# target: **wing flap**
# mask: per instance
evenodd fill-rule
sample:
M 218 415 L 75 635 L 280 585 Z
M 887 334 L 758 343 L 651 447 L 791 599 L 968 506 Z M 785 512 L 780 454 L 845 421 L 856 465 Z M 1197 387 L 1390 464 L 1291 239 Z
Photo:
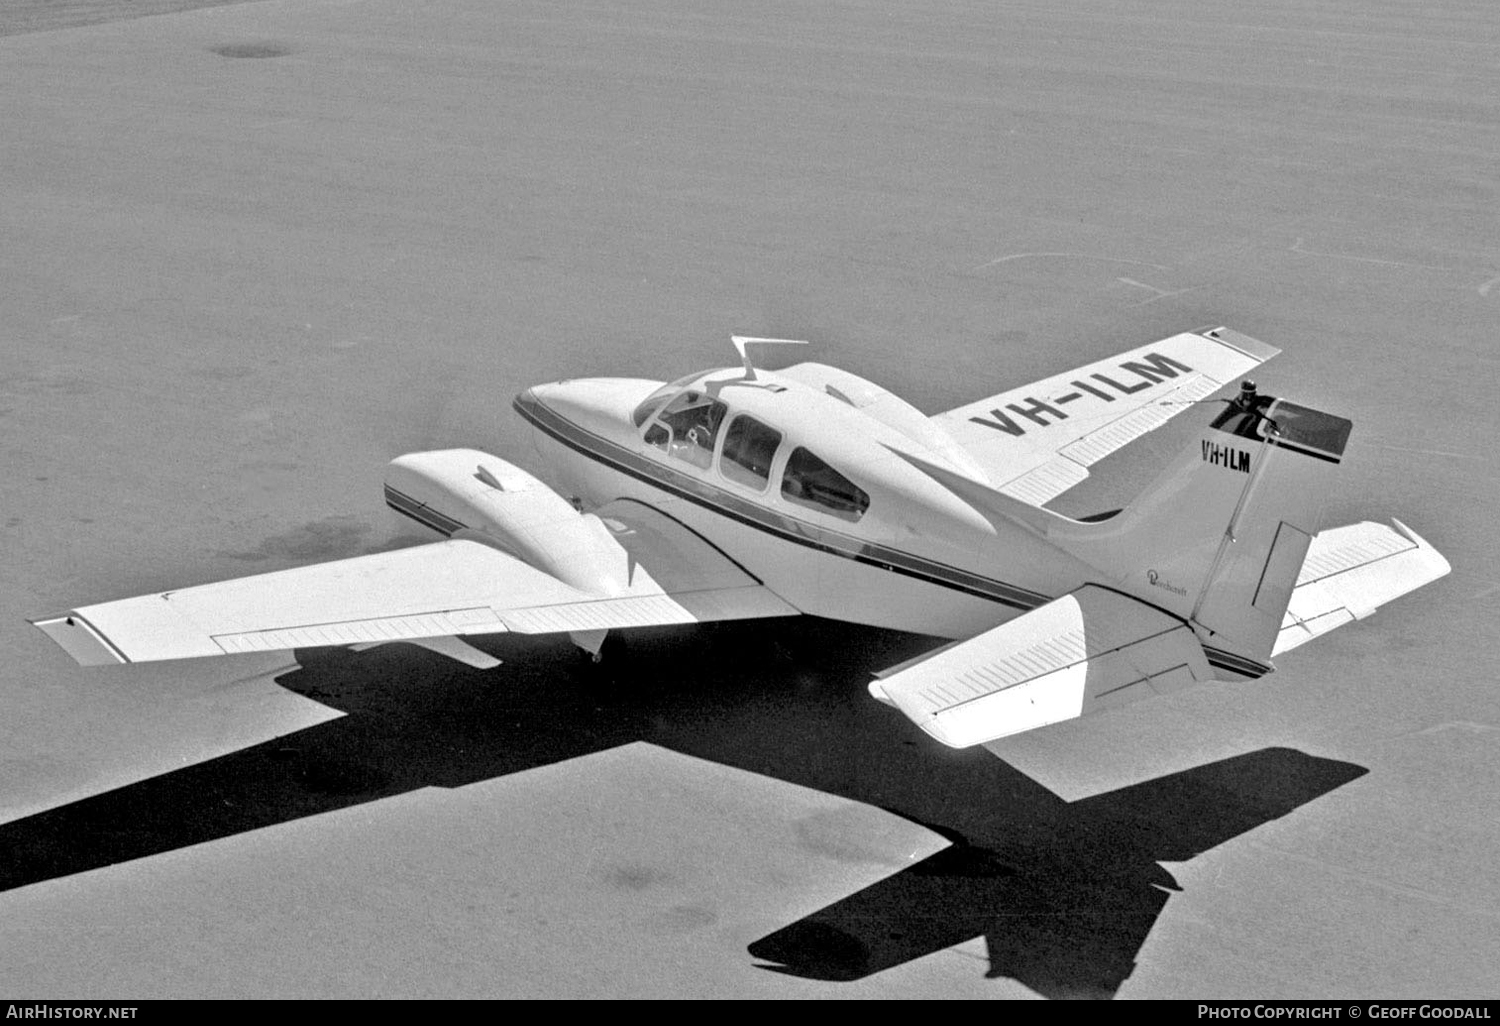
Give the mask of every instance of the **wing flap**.
M 212 635 L 212 639 L 225 654 L 345 645 L 365 645 L 423 638 L 505 632 L 509 628 L 494 611 L 486 606 L 472 609 L 440 611 L 415 615 L 325 623 L 266 630 Z
M 1272 653 L 1273 657 L 1295 648 L 1338 627 L 1373 613 L 1378 607 L 1449 573 L 1451 566 L 1440 553 L 1398 520 L 1393 527 L 1367 521 L 1321 532 L 1311 541 Z
M 1141 602 L 1095 586 L 1087 586 L 962 643 L 947 647 L 918 662 L 907 664 L 870 686 L 874 695 L 894 705 L 935 738 L 952 747 L 966 747 L 1162 693 L 1174 691 L 1212 676 L 1200 644 L 1184 623 Z

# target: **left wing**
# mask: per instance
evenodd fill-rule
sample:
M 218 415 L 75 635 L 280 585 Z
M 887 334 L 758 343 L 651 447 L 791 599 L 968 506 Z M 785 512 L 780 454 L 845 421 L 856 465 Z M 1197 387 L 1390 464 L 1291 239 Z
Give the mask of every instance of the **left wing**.
M 602 508 L 598 514 L 618 547 L 617 558 L 626 564 L 626 586 L 609 593 L 586 593 L 474 537 L 456 538 L 415 547 L 83 607 L 65 614 L 32 621 L 83 665 L 93 665 L 492 633 L 596 632 L 616 628 L 786 615 L 798 612 L 710 544 L 674 520 L 644 504 L 621 502 Z
M 966 747 L 1076 717 L 1100 709 L 1176 690 L 1213 677 L 1200 643 L 1184 622 L 1120 593 L 1090 585 L 1048 603 L 973 638 L 946 647 L 918 661 L 906 663 L 869 686 L 873 697 L 894 705 L 936 739 L 952 747 Z
M 1099 362 L 935 415 L 930 419 L 947 432 L 983 469 L 996 489 L 1039 506 L 1086 479 L 1089 466 L 1151 430 L 1278 353 L 1277 349 L 1225 327 L 1179 334 Z

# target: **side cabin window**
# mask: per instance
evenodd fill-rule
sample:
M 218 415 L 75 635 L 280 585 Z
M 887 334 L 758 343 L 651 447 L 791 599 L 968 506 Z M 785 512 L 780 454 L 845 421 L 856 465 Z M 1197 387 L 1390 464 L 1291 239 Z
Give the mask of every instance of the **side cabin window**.
M 781 489 L 782 497 L 791 503 L 811 508 L 850 522 L 856 522 L 863 516 L 869 505 L 869 495 L 818 457 L 799 446 L 790 454 L 783 475 Z
M 717 435 L 727 410 L 725 404 L 694 389 L 680 394 L 665 407 L 645 433 L 644 441 L 663 450 L 671 457 L 682 460 L 701 469 L 707 469 L 710 465 Z
M 782 440 L 782 434 L 747 415 L 741 415 L 732 420 L 726 432 L 719 465 L 721 474 L 730 481 L 756 491 L 762 491 L 768 486 L 772 463 Z

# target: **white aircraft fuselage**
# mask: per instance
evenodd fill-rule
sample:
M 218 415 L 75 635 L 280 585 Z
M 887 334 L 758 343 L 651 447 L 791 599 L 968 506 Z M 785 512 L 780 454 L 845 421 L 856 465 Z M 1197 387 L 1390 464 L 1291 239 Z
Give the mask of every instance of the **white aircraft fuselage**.
M 949 638 L 967 638 L 1079 587 L 1089 568 L 1022 527 L 994 523 L 892 450 L 899 450 L 960 474 L 985 477 L 925 414 L 877 386 L 835 368 L 804 363 L 784 373 L 760 371 L 749 381 L 739 367 L 713 371 L 666 386 L 657 381 L 610 378 L 575 379 L 529 388 L 517 397 L 514 408 L 533 426 L 535 446 L 562 492 L 595 507 L 620 498 L 639 500 L 669 514 L 705 538 L 788 602 L 809 614 Z M 688 392 L 724 404 L 707 447 L 651 444 L 666 424 L 656 415 Z M 868 503 L 821 503 L 800 495 L 789 467 L 799 450 L 811 454 L 862 492 Z M 729 457 L 736 447 L 732 425 L 744 417 L 780 436 L 762 480 Z

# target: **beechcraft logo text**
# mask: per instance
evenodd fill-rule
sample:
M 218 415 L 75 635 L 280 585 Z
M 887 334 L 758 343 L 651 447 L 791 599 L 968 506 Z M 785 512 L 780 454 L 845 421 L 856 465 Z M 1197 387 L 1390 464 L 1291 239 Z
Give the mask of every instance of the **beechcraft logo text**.
M 1205 439 L 1201 441 L 1203 460 L 1212 464 L 1245 473 L 1250 471 L 1250 453 L 1233 447 L 1221 445 Z
M 1147 573 L 1148 582 L 1153 586 L 1170 592 L 1183 597 L 1187 597 L 1187 593 L 1184 588 L 1174 585 L 1164 580 L 1155 569 L 1149 569 Z

